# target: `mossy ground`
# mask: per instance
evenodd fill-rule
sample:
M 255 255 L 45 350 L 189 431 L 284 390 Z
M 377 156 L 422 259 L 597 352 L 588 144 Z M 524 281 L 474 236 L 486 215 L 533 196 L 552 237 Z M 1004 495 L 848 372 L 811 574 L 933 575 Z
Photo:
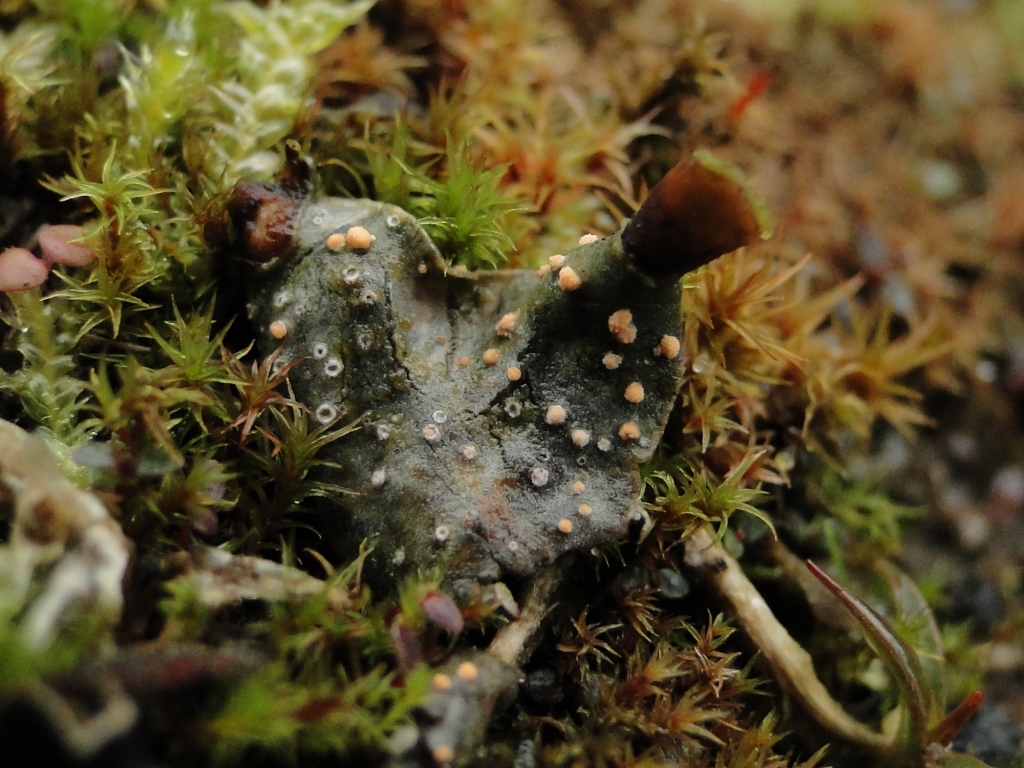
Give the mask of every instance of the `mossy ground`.
M 826 764 L 856 765 L 858 758 L 789 707 L 700 583 L 687 585 L 680 543 L 702 519 L 712 521 L 794 635 L 813 653 L 833 694 L 865 720 L 878 721 L 896 703 L 895 685 L 854 629 L 848 632 L 790 568 L 791 554 L 816 558 L 882 609 L 910 643 L 927 648 L 928 628 L 899 614 L 900 590 L 874 567 L 881 556 L 908 571 L 939 622 L 949 702 L 982 687 L 991 719 L 1007 721 L 1008 748 L 980 753 L 994 765 L 1021 764 L 1018 723 L 1024 722 L 1024 447 L 1020 409 L 1024 392 L 1024 196 L 1024 57 L 1024 13 L 1018 0 L 825 3 L 550 0 L 380 0 L 376 5 L 298 0 L 290 4 L 169 0 L 0 0 L 0 246 L 33 246 L 41 224 L 78 223 L 99 260 L 92 267 L 54 271 L 45 287 L 2 298 L 0 415 L 42 435 L 75 481 L 97 493 L 133 544 L 123 619 L 109 632 L 78 616 L 43 655 L 22 648 L 18 627 L 29 597 L 0 594 L 0 727 L 21 750 L 53 748 L 24 698 L 35 680 L 66 687 L 95 653 L 138 670 L 142 725 L 95 760 L 181 765 L 241 759 L 269 764 L 381 760 L 386 740 L 420 699 L 430 672 L 405 666 L 394 629 L 401 622 L 429 663 L 447 657 L 453 645 L 423 613 L 430 573 L 393 607 L 365 594 L 351 553 L 332 552 L 319 536 L 315 499 L 339 493 L 316 474 L 318 450 L 345 430 L 320 427 L 290 396 L 284 371 L 251 348 L 224 205 L 235 182 L 273 178 L 290 137 L 314 160 L 324 193 L 383 199 L 418 215 L 453 267 L 538 266 L 588 232 L 612 233 L 678 158 L 704 147 L 740 166 L 776 221 L 774 237 L 687 276 L 682 307 L 688 375 L 664 447 L 647 471 L 654 532 L 572 575 L 579 585 L 532 659 L 519 699 L 494 727 L 484 760 L 558 766 L 662 764 L 756 766 L 797 764 L 830 741 Z M 184 553 L 200 542 L 297 566 L 332 582 L 334 595 L 211 611 L 178 576 Z M 480 646 L 493 632 L 492 606 L 463 606 L 471 626 L 457 643 Z M 195 663 L 183 689 L 155 684 L 184 658 Z M 769 518 L 785 546 L 766 536 L 756 516 Z M 11 503 L 0 493 L 0 524 L 9 525 Z

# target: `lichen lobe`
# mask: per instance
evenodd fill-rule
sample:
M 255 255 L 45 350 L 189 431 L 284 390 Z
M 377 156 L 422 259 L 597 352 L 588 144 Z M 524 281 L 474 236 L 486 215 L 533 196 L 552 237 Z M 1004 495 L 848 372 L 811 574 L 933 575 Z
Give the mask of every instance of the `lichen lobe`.
M 369 201 L 308 198 L 294 218 L 294 239 L 287 253 L 256 266 L 249 310 L 266 352 L 283 343 L 280 363 L 299 360 L 290 376 L 297 395 L 319 420 L 362 417 L 362 429 L 329 447 L 330 481 L 359 493 L 342 499 L 334 530 L 347 546 L 368 538 L 375 546 L 368 570 L 371 580 L 391 589 L 412 572 L 439 567 L 456 591 L 511 576 L 532 577 L 568 551 L 586 551 L 622 539 L 631 523 L 640 521 L 638 464 L 652 456 L 682 381 L 682 359 L 658 353 L 666 337 L 682 338 L 679 275 L 693 267 L 692 255 L 661 258 L 655 271 L 639 256 L 650 243 L 638 239 L 627 249 L 620 234 L 598 241 L 588 237 L 545 271 L 502 271 L 472 275 L 448 274 L 437 249 L 411 216 L 395 207 Z M 358 249 L 346 244 L 345 232 L 359 226 Z M 626 399 L 623 392 L 637 384 L 645 396 Z M 290 330 L 280 342 L 274 335 L 277 322 Z M 655 189 L 653 207 L 670 206 Z M 615 317 L 629 318 L 622 332 L 616 332 Z M 571 268 L 571 280 L 558 275 Z

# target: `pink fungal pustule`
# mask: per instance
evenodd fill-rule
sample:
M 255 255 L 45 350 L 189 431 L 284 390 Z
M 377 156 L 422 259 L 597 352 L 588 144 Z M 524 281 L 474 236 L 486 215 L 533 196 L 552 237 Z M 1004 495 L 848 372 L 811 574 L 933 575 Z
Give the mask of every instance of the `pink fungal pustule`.
M 431 622 L 440 628 L 451 634 L 459 634 L 464 626 L 464 621 L 461 613 L 456 603 L 448 595 L 436 590 L 432 590 L 421 598 L 420 603 L 422 609 Z
M 13 247 L 0 252 L 0 292 L 14 292 L 27 290 L 38 287 L 46 281 L 49 271 L 47 265 L 37 258 L 28 250 L 18 247 Z
M 87 246 L 72 241 L 80 238 L 84 235 L 82 227 L 75 225 L 52 225 L 41 228 L 37 234 L 43 261 L 49 267 L 58 264 L 71 267 L 86 267 L 97 259 L 95 252 Z

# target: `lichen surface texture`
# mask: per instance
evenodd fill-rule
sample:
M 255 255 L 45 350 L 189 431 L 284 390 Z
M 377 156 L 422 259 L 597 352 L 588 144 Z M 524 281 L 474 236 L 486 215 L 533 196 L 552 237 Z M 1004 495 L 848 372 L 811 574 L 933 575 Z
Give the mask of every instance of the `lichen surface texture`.
M 253 319 L 268 351 L 276 345 L 269 329 L 278 321 L 288 328 L 278 365 L 303 357 L 289 376 L 299 398 L 325 423 L 344 413 L 362 416 L 362 428 L 324 453 L 339 466 L 333 480 L 360 495 L 349 499 L 339 528 L 356 543 L 365 537 L 375 546 L 371 559 L 393 585 L 419 570 L 441 567 L 448 580 L 497 581 L 504 575 L 531 577 L 569 550 L 585 551 L 623 538 L 631 520 L 643 524 L 638 465 L 652 456 L 681 383 L 683 361 L 660 354 L 662 337 L 681 337 L 679 278 L 654 281 L 636 270 L 615 237 L 567 251 L 562 269 L 572 269 L 582 282 L 573 292 L 559 287 L 558 271 L 493 272 L 469 279 L 447 276 L 443 259 L 413 218 L 398 208 L 371 202 L 330 199 L 308 202 L 298 216 L 292 262 L 263 266 L 250 299 Z M 367 248 L 330 249 L 328 239 L 353 227 L 364 227 L 375 239 Z M 635 329 L 624 344 L 609 329 L 609 317 L 625 310 Z M 623 393 L 634 380 L 643 386 L 644 400 L 631 404 Z M 610 353 L 622 358 L 612 371 L 602 361 Z M 636 426 L 636 435 L 619 436 L 627 422 Z

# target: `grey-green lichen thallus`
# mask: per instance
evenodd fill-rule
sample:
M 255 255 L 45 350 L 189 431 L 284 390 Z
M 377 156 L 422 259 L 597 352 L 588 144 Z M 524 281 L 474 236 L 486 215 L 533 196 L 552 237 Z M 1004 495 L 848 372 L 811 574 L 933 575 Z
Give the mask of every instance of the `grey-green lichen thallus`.
M 277 366 L 298 361 L 289 375 L 297 397 L 321 424 L 360 418 L 360 429 L 328 447 L 330 481 L 356 493 L 338 498 L 331 529 L 353 551 L 364 538 L 373 545 L 366 576 L 381 590 L 392 591 L 406 576 L 438 569 L 456 598 L 504 580 L 534 580 L 533 604 L 528 597 L 521 618 L 496 640 L 491 656 L 513 664 L 521 662 L 529 633 L 515 628 L 551 596 L 560 557 L 613 543 L 645 527 L 646 515 L 639 503 L 639 464 L 651 457 L 662 436 L 683 377 L 680 276 L 762 234 L 757 215 L 741 184 L 706 161 L 687 160 L 673 169 L 629 222 L 610 238 L 582 235 L 576 248 L 553 256 L 543 268 L 470 274 L 451 268 L 413 217 L 397 207 L 372 201 L 315 197 L 305 192 L 304 169 L 293 149 L 281 187 L 253 184 L 237 187 L 229 206 L 245 258 L 252 262 L 248 306 L 264 355 L 280 348 Z M 496 687 L 470 701 L 457 686 L 437 692 L 431 723 L 397 750 L 412 761 L 448 762 L 479 735 L 498 696 L 516 677 L 491 671 Z
M 249 312 L 265 354 L 281 346 L 278 366 L 300 359 L 289 376 L 297 394 L 319 423 L 361 417 L 361 429 L 330 446 L 331 481 L 358 494 L 340 498 L 335 530 L 354 545 L 367 538 L 374 547 L 368 571 L 374 583 L 393 587 L 407 575 L 439 568 L 457 596 L 471 585 L 536 574 L 569 551 L 585 551 L 621 539 L 631 526 L 644 527 L 637 464 L 650 458 L 661 437 L 682 379 L 680 276 L 720 254 L 741 246 L 760 233 L 753 211 L 734 182 L 690 160 L 676 168 L 629 224 L 609 238 L 581 237 L 579 247 L 552 257 L 548 268 L 467 274 L 451 269 L 413 217 L 399 208 L 367 200 L 305 197 L 256 185 L 238 187 L 231 207 L 248 253 L 255 261 L 249 287 Z

